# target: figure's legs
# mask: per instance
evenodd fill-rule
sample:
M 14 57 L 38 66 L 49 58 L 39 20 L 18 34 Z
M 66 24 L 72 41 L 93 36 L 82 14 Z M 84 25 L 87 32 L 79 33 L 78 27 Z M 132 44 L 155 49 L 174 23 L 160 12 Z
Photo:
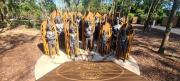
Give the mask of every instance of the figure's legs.
M 96 46 L 98 47 L 98 52 L 101 53 L 101 47 L 103 45 L 99 44 L 101 46 Z
M 86 38 L 86 41 L 85 50 L 89 49 L 88 48 L 88 38 Z
M 104 56 L 105 50 L 105 46 L 106 45 L 102 44 L 102 48 L 101 55 Z
M 65 39 L 64 41 L 65 37 L 64 39 L 64 33 L 62 33 L 64 32 L 60 33 L 59 38 L 59 48 L 64 48 L 65 46 Z
M 48 44 L 49 50 L 49 55 L 52 56 L 52 47 L 53 49 L 52 44 Z
M 73 44 L 71 47 L 71 51 L 70 49 L 71 53 L 71 57 L 74 61 L 75 57 L 75 46 Z
M 58 50 L 59 51 L 55 44 L 53 44 L 54 49 L 55 47 L 55 52 L 58 56 L 59 55 L 58 52 L 59 54 Z
M 91 38 L 87 38 L 87 43 L 86 47 L 87 45 L 87 50 L 90 50 L 91 46 Z
M 93 36 L 91 36 L 90 41 L 90 50 L 92 50 L 94 46 L 93 41 Z
M 122 48 L 123 52 L 122 51 L 123 57 L 122 56 L 123 60 L 124 61 L 125 61 L 127 52 L 127 42 L 124 42 L 123 49 Z
M 116 59 L 119 60 L 120 56 L 120 52 L 118 48 L 116 51 Z

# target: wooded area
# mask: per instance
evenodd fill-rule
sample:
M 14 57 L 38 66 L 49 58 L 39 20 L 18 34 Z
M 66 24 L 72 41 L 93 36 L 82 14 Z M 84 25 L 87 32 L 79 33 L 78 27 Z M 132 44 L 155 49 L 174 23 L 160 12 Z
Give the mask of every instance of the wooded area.
M 110 13 L 114 14 L 116 12 L 120 12 L 122 15 L 125 14 L 131 22 L 133 17 L 138 17 L 138 22 L 140 23 L 144 23 L 144 30 L 142 31 L 146 31 L 146 30 L 151 23 L 155 20 L 157 23 L 155 24 L 161 24 L 163 18 L 169 16 L 168 22 L 163 40 L 159 50 L 159 53 L 163 53 L 166 43 L 166 41 L 168 41 L 169 36 L 172 26 L 172 21 L 175 16 L 179 16 L 180 15 L 179 8 L 179 0 L 173 0 L 175 1 L 167 0 L 63 0 L 64 4 L 66 4 L 67 5 L 63 7 L 65 8 L 57 8 L 55 3 L 51 0 L 37 0 L 39 1 L 33 0 L 1 0 L 0 3 L 1 24 L 5 23 L 4 27 L 2 24 L 1 29 L 2 32 L 5 29 L 9 29 L 13 27 L 13 25 L 18 24 L 27 24 L 31 27 L 39 28 L 40 21 L 44 20 L 54 9 L 58 9 L 74 11 L 77 10 L 81 12 L 85 12 L 88 9 L 93 12 L 106 13 Z

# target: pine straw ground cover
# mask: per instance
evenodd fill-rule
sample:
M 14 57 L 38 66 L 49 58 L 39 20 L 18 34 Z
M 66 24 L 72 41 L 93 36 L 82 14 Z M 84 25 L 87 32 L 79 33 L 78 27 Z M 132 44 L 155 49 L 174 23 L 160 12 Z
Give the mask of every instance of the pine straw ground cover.
M 141 75 L 142 76 L 146 77 L 148 80 L 153 81 L 180 81 L 180 35 L 171 34 L 170 37 L 170 39 L 166 50 L 164 55 L 160 54 L 157 53 L 158 49 L 160 46 L 163 35 L 163 31 L 155 29 L 153 29 L 149 32 L 143 33 L 142 31 L 142 27 L 135 27 L 136 31 L 135 36 L 133 42 L 133 46 L 132 50 L 131 55 L 136 59 L 139 66 L 140 67 Z

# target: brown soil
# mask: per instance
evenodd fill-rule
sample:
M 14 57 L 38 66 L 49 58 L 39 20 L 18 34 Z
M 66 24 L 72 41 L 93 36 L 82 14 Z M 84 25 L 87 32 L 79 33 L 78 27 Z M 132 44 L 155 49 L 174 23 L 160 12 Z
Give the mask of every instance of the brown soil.
M 23 27 L 25 26 L 21 26 L 16 29 L 10 30 L 0 34 L 0 81 L 35 81 L 34 74 L 34 67 L 37 60 L 39 56 L 39 50 L 37 46 L 37 43 L 39 39 L 38 35 L 38 31 L 34 29 L 27 29 Z

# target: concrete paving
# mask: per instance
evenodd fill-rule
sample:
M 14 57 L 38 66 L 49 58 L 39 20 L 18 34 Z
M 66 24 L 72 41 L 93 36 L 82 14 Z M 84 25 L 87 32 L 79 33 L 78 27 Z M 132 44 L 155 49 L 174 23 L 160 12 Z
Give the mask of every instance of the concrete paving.
M 178 28 L 172 28 L 171 31 L 171 33 L 175 34 L 180 35 L 180 29 Z M 163 31 L 167 28 L 163 26 L 153 26 L 155 27 L 151 27 L 157 29 L 162 30 L 163 30 Z
M 64 52 L 60 51 L 61 56 L 60 54 L 60 56 L 56 56 L 53 58 L 50 57 L 46 55 L 42 54 L 41 55 L 41 56 L 38 60 L 35 66 L 35 76 L 36 80 L 40 78 L 46 74 L 54 69 L 59 66 L 63 63 L 68 61 L 72 61 L 69 59 L 68 58 L 65 54 Z
M 64 52 L 60 50 L 60 56 L 56 56 L 52 58 L 52 57 L 50 58 L 49 56 L 42 54 L 38 61 L 37 62 L 35 66 L 35 76 L 36 80 L 37 80 L 42 77 L 46 74 L 53 70 L 59 66 L 61 66 L 61 64 L 68 61 L 72 61 Z M 140 72 L 139 67 L 136 61 L 133 57 L 130 56 L 130 59 L 125 61 L 124 63 L 122 60 L 117 60 L 113 58 L 115 57 L 111 56 L 108 57 L 106 56 L 102 57 L 100 54 L 94 52 L 90 52 L 94 54 L 92 59 L 92 57 L 91 56 L 91 61 L 111 61 L 119 65 L 132 72 L 138 75 L 140 75 Z M 84 60 L 83 58 L 79 58 L 78 60 Z M 107 58 L 105 59 L 104 59 L 105 57 Z
M 177 28 L 172 28 L 171 31 L 171 33 L 175 34 L 180 35 L 180 27 L 175 27 Z M 166 27 L 164 26 L 160 26 L 156 25 L 153 27 L 153 26 L 151 27 L 159 30 L 164 31 L 165 31 Z M 137 24 L 131 24 L 134 26 L 140 26 L 141 27 L 145 25 Z

